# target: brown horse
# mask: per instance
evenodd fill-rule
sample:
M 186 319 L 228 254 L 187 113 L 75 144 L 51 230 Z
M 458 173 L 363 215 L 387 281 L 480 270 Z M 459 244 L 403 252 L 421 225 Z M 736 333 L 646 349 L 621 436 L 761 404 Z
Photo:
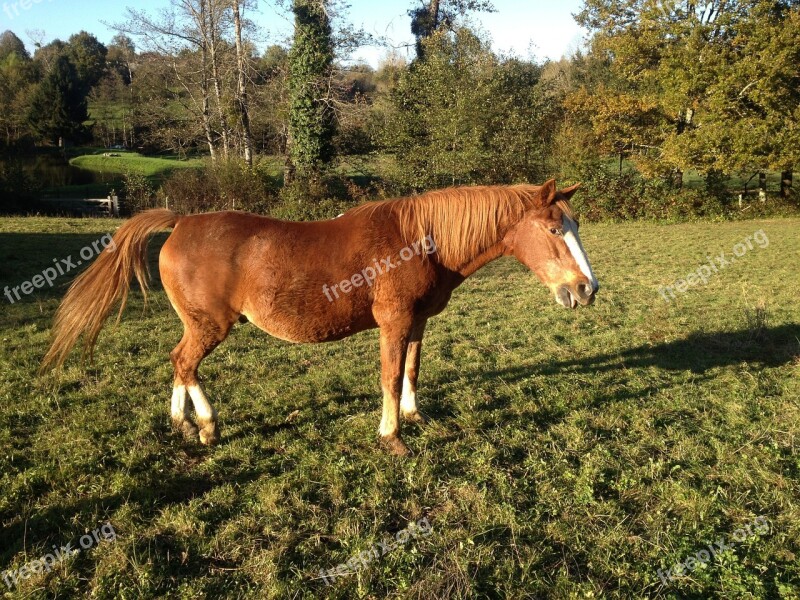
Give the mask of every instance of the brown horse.
M 184 336 L 171 354 L 175 375 L 172 403 L 172 423 L 188 437 L 199 437 L 204 445 L 219 441 L 217 416 L 197 378 L 199 363 L 227 337 L 236 321 L 249 321 L 271 335 L 294 343 L 334 341 L 379 326 L 383 394 L 382 441 L 396 455 L 410 452 L 400 436 L 399 418 L 424 423 L 415 403 L 422 337 L 428 319 L 444 310 L 455 288 L 478 269 L 501 256 L 512 255 L 533 271 L 552 291 L 558 303 L 570 308 L 593 303 L 598 286 L 578 236 L 578 226 L 569 201 L 579 186 L 558 191 L 554 179 L 541 186 L 464 187 L 432 192 L 416 197 L 364 204 L 330 221 L 295 223 L 239 212 L 227 212 L 181 216 L 167 210 L 150 210 L 127 221 L 114 236 L 114 242 L 72 285 L 56 315 L 53 343 L 43 362 L 43 368 L 60 366 L 83 334 L 84 353 L 90 356 L 101 328 L 114 305 L 121 300 L 120 316 L 125 304 L 133 274 L 147 296 L 146 246 L 151 233 L 172 228 L 159 259 L 162 284 L 184 327 Z M 190 420 L 187 392 L 196 412 L 196 425 Z

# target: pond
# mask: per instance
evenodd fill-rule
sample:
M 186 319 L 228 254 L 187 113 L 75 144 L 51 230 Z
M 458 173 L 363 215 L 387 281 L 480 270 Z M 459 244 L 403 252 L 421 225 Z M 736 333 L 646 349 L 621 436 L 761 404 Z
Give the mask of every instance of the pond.
M 112 185 L 119 181 L 119 175 L 95 172 L 73 166 L 63 157 L 50 154 L 37 154 L 39 155 L 12 157 L 13 158 L 0 157 L 0 166 L 10 162 L 22 165 L 22 169 L 39 187 L 45 191 L 45 195 L 59 194 L 67 192 L 64 188 L 83 186 Z M 80 193 L 78 189 L 73 191 Z

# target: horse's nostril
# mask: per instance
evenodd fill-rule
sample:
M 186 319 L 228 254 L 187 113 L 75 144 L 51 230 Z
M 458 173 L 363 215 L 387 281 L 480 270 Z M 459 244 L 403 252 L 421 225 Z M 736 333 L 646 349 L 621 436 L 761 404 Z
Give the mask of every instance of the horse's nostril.
M 594 292 L 591 285 L 586 284 L 582 283 L 578 285 L 578 291 L 579 295 L 583 298 L 588 298 L 592 296 Z

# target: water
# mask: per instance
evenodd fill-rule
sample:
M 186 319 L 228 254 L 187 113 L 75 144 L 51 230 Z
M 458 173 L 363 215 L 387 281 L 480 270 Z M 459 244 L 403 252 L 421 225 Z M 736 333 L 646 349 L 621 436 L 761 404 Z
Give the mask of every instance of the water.
M 114 174 L 93 172 L 70 165 L 66 160 L 60 157 L 51 155 L 38 155 L 22 159 L 23 170 L 45 189 L 60 188 L 71 186 L 83 186 L 95 184 L 110 184 L 120 177 Z

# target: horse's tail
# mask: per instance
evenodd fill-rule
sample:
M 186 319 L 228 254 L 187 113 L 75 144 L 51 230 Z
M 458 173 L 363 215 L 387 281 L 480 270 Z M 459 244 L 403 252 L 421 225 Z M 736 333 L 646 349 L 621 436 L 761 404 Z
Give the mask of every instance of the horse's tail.
M 180 217 L 170 210 L 158 209 L 145 212 L 127 221 L 113 237 L 113 241 L 103 250 L 93 264 L 74 281 L 56 313 L 51 346 L 42 362 L 41 373 L 61 366 L 83 334 L 83 357 L 91 359 L 96 340 L 113 306 L 121 299 L 118 322 L 126 305 L 132 275 L 136 276 L 146 300 L 149 273 L 147 265 L 147 247 L 150 234 L 161 230 L 174 228 Z

